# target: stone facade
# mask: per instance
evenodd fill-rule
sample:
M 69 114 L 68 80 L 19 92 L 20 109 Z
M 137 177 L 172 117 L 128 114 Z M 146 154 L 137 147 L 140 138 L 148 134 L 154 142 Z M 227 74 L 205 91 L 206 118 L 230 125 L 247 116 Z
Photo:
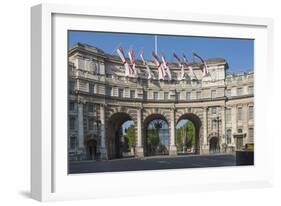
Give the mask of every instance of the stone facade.
M 241 148 L 247 143 L 253 143 L 254 125 L 254 72 L 227 74 L 228 64 L 224 59 L 206 59 L 210 75 L 203 78 L 200 67 L 203 65 L 193 63 L 192 67 L 198 80 L 191 80 L 186 69 L 186 80 L 182 81 L 175 80 L 169 81 L 147 80 L 145 67 L 140 61 L 136 60 L 136 66 L 141 75 L 138 79 L 123 77 L 124 69 L 119 57 L 107 54 L 101 50 L 90 45 L 78 44 L 69 51 L 69 93 L 68 97 L 69 101 L 68 109 L 69 119 L 68 131 L 69 145 L 69 159 L 89 159 L 92 154 L 99 154 L 102 159 L 115 158 L 116 149 L 115 145 L 115 134 L 124 121 L 133 120 L 136 127 L 137 141 L 135 151 L 135 156 L 145 156 L 145 133 L 148 122 L 154 118 L 164 119 L 169 124 L 169 155 L 177 155 L 175 143 L 175 128 L 178 121 L 185 117 L 194 123 L 196 131 L 196 154 L 207 154 L 217 148 L 222 152 L 230 152 Z M 180 69 L 175 63 L 169 63 L 174 79 L 179 75 Z M 152 62 L 147 62 L 156 77 L 157 69 Z

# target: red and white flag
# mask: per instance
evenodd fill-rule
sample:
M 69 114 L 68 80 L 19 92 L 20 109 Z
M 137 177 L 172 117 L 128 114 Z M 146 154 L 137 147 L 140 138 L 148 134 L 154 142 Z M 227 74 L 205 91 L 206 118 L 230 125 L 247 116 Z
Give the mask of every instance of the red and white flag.
M 196 76 L 193 70 L 191 65 L 189 63 L 187 58 L 183 52 L 183 58 L 184 62 L 187 66 L 189 70 L 190 76 L 192 79 L 196 79 Z
M 203 64 L 204 66 L 203 65 L 203 70 L 202 73 L 203 71 L 203 76 L 205 76 L 209 73 L 208 68 L 206 63 L 198 54 L 194 53 L 192 54 L 199 59 Z
M 143 51 L 142 53 L 141 51 L 140 56 L 142 60 L 144 65 L 145 65 L 148 77 L 146 78 L 150 79 L 153 78 L 154 80 L 154 77 L 148 65 L 143 56 Z
M 177 61 L 180 66 L 181 64 L 181 60 L 180 59 L 174 51 L 173 55 Z
M 134 52 L 131 48 L 130 51 L 128 53 L 129 58 L 131 62 L 134 74 L 135 78 L 136 77 L 138 76 L 138 72 L 137 72 L 135 64 Z
M 183 65 L 180 59 L 176 54 L 174 51 L 173 55 L 177 61 L 181 69 L 181 72 L 179 77 L 177 78 L 180 80 L 184 80 L 185 79 L 184 64 Z
M 172 78 L 170 69 L 163 55 L 162 57 L 163 67 L 164 67 L 169 80 L 173 79 Z
M 133 71 L 129 64 L 127 62 L 125 58 L 125 56 L 122 48 L 120 46 L 117 50 L 117 52 L 122 61 L 123 64 L 125 68 L 125 76 L 131 76 L 133 75 Z
M 160 80 L 164 80 L 165 74 L 165 70 L 164 70 L 162 65 L 158 57 L 155 53 L 156 52 L 152 52 L 152 54 L 155 64 L 158 68 L 158 79 Z

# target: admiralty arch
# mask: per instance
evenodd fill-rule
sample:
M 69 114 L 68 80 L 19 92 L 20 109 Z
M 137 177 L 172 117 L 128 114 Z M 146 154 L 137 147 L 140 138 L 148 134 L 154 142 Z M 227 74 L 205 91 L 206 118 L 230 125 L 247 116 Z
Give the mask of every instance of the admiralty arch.
M 146 131 L 149 122 L 155 119 L 160 119 L 166 122 L 168 126 L 168 155 L 177 155 L 176 138 L 176 124 L 183 119 L 187 119 L 193 123 L 195 128 L 195 143 L 194 154 L 209 154 L 213 148 L 220 148 L 220 152 L 231 152 L 242 149 L 245 144 L 254 142 L 254 72 L 227 73 L 228 65 L 227 60 L 221 58 L 205 59 L 210 75 L 203 77 L 200 63 L 191 64 L 196 80 L 190 78 L 187 70 L 185 80 L 176 80 L 180 69 L 176 63 L 169 63 L 171 70 L 172 80 L 147 79 L 146 66 L 140 60 L 136 60 L 136 67 L 139 73 L 138 78 L 128 78 L 124 76 L 124 66 L 118 56 L 105 53 L 100 49 L 90 45 L 78 43 L 68 51 L 68 70 L 69 80 L 68 87 L 69 91 L 68 98 L 68 147 L 69 159 L 77 159 L 82 160 L 91 159 L 98 153 L 101 159 L 113 159 L 119 157 L 119 140 L 118 131 L 123 123 L 129 120 L 133 121 L 135 126 L 136 144 L 133 156 L 142 157 L 147 155 L 146 146 Z M 157 77 L 157 69 L 153 62 L 147 61 L 153 74 Z

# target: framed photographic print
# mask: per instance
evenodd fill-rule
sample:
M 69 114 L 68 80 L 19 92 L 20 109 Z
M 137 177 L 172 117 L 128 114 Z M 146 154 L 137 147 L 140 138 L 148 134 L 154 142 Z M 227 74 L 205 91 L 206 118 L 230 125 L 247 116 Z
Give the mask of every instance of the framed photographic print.
M 125 195 L 189 191 L 249 187 L 270 186 L 272 178 L 272 145 L 273 137 L 268 133 L 269 123 L 266 111 L 270 103 L 265 97 L 272 86 L 268 76 L 272 71 L 272 20 L 263 18 L 197 15 L 193 14 L 172 13 L 169 18 L 162 12 L 127 11 L 58 5 L 43 4 L 32 8 L 32 153 L 32 176 L 31 189 L 32 197 L 40 201 L 105 197 Z

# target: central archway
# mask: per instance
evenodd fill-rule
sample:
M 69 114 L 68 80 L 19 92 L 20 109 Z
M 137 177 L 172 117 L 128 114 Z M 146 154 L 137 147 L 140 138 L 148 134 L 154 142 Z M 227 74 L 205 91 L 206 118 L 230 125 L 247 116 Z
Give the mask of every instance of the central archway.
M 119 112 L 115 113 L 110 117 L 108 121 L 107 134 L 108 139 L 107 145 L 108 159 L 122 158 L 127 151 L 128 149 L 125 143 L 124 138 L 124 133 L 126 129 L 123 125 L 125 123 L 129 121 L 130 121 L 134 122 L 130 115 L 124 112 Z
M 169 153 L 169 149 L 168 151 L 169 145 L 169 125 L 167 120 L 163 115 L 159 114 L 151 114 L 151 115 L 147 117 L 144 121 L 144 139 L 143 137 L 144 143 L 144 155 L 147 156 L 164 155 L 168 155 Z
M 198 154 L 200 153 L 200 132 L 202 124 L 201 120 L 200 119 L 196 114 L 191 113 L 187 113 L 180 116 L 177 121 L 176 132 L 176 138 L 178 153 L 181 153 L 180 151 L 182 151 L 182 153 L 189 153 Z M 183 135 L 187 135 L 183 139 L 180 134 L 177 133 L 182 131 L 180 130 L 184 130 Z M 186 141 L 183 143 L 178 139 L 180 138 Z M 183 145 L 181 144 L 185 144 L 187 148 L 182 149 Z

